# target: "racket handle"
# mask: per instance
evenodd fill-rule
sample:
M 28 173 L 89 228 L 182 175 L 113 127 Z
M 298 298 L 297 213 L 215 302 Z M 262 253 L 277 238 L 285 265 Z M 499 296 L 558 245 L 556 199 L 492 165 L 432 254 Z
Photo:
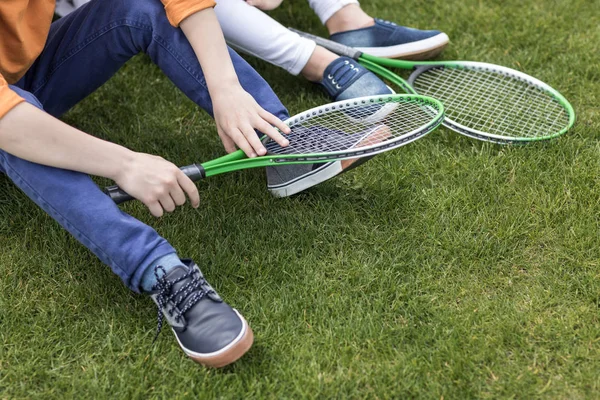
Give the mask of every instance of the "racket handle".
M 105 187 L 104 191 L 116 204 L 120 204 L 135 199 L 116 185 L 111 185 L 113 186 Z M 193 164 L 179 168 L 193 181 L 197 181 L 202 179 L 205 177 L 205 173 L 204 169 L 201 165 L 197 164 Z
M 296 33 L 301 36 L 314 41 L 318 45 L 327 49 L 340 56 L 346 56 L 358 60 L 363 53 L 356 49 L 333 41 L 314 35 L 295 29 L 290 27 L 289 30 Z

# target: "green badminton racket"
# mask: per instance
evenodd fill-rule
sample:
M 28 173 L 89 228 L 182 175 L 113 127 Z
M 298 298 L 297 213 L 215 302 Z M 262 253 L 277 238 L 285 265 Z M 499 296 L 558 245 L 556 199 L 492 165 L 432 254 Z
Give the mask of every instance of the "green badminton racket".
M 543 82 L 524 73 L 505 67 L 487 63 L 464 61 L 445 61 L 419 62 L 382 58 L 363 53 L 356 49 L 323 38 L 290 28 L 301 36 L 311 39 L 321 46 L 337 54 L 355 59 L 374 73 L 398 86 L 405 92 L 423 95 L 438 99 L 444 104 L 446 116 L 443 125 L 459 133 L 476 139 L 504 144 L 513 143 L 523 143 L 554 138 L 566 133 L 575 123 L 575 113 L 573 107 L 559 92 Z M 407 82 L 388 68 L 395 68 L 413 71 Z
M 284 136 L 290 141 L 288 146 L 282 147 L 266 135 L 262 139 L 268 155 L 248 159 L 242 149 L 227 155 L 201 164 L 194 164 L 180 168 L 193 182 L 212 176 L 243 169 L 291 164 L 322 163 L 338 160 L 346 160 L 373 155 L 394 149 L 407 144 L 422 137 L 440 125 L 444 118 L 444 108 L 441 102 L 425 96 L 415 95 L 379 95 L 346 100 L 317 107 L 296 115 L 283 122 L 291 128 L 291 133 Z M 105 188 L 105 192 L 118 204 L 134 198 L 115 185 Z

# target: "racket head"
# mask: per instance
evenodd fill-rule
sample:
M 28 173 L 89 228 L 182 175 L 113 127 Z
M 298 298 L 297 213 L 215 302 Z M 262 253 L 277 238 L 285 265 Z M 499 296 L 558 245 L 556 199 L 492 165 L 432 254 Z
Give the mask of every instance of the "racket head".
M 284 148 L 268 137 L 263 137 L 263 142 L 267 150 L 267 155 L 273 163 L 290 163 L 325 162 L 373 155 L 403 146 L 426 135 L 439 126 L 444 118 L 444 106 L 438 100 L 420 95 L 377 95 L 346 100 L 319 106 L 296 115 L 283 122 L 291 128 L 291 133 L 285 135 L 290 144 Z
M 443 125 L 462 134 L 478 139 L 502 144 L 511 143 L 523 143 L 551 139 L 566 133 L 575 123 L 575 112 L 569 102 L 557 91 L 542 81 L 523 73 L 506 67 L 481 62 L 448 62 L 417 67 L 408 79 L 409 84 L 420 94 L 433 97 L 443 102 L 446 108 L 446 118 Z

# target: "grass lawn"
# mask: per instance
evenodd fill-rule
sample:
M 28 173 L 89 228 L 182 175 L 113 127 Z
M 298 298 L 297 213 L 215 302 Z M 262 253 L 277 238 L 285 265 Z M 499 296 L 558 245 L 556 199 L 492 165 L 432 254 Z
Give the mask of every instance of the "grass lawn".
M 240 362 L 222 370 L 207 370 L 186 359 L 167 328 L 153 345 L 156 321 L 155 307 L 147 297 L 130 293 L 115 275 L 31 202 L 3 176 L 0 181 L 0 399 L 37 398 L 445 398 L 600 398 L 600 249 L 597 244 L 600 236 L 600 17 L 598 0 L 527 0 L 457 1 L 377 0 L 362 5 L 370 14 L 421 28 L 438 28 L 448 33 L 452 41 L 443 58 L 488 61 L 525 71 L 559 89 L 579 112 L 576 127 L 558 140 L 521 147 L 505 147 L 477 142 L 442 128 L 408 147 L 377 157 L 361 168 L 290 199 L 274 199 L 266 191 L 263 170 L 246 171 L 214 177 L 200 184 L 203 205 L 199 211 L 188 207 L 156 220 L 139 204 L 127 204 L 123 209 L 153 226 L 185 256 L 194 258 L 220 293 L 246 316 L 256 334 L 255 346 Z M 182 95 L 143 55 L 131 61 L 102 89 L 68 113 L 63 120 L 82 129 L 140 151 L 156 153 L 183 165 L 224 154 L 211 119 Z M 318 87 L 254 58 L 251 63 L 266 77 L 292 113 L 326 102 Z M 303 0 L 288 0 L 273 14 L 285 24 L 324 35 L 322 26 Z

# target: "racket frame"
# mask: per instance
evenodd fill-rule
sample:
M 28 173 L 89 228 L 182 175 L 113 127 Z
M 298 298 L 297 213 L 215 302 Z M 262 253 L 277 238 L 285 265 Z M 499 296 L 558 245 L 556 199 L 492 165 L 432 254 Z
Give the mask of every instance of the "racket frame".
M 419 94 L 414 88 L 413 84 L 420 74 L 432 68 L 481 69 L 500 73 L 506 76 L 514 76 L 519 80 L 530 84 L 552 96 L 567 111 L 569 118 L 568 124 L 561 130 L 553 134 L 537 137 L 516 137 L 504 136 L 480 131 L 476 129 L 467 127 L 454 121 L 446 115 L 443 125 L 461 134 L 480 140 L 501 144 L 513 144 L 544 141 L 563 135 L 574 125 L 576 118 L 574 109 L 567 99 L 555 89 L 538 79 L 519 71 L 506 67 L 487 63 L 467 61 L 412 61 L 384 58 L 371 55 L 350 47 L 292 28 L 288 28 L 301 36 L 311 39 L 321 46 L 339 55 L 350 57 L 356 60 L 372 72 L 402 88 L 406 93 Z M 384 67 L 392 67 L 412 71 L 408 81 Z
M 180 168 L 193 182 L 212 176 L 244 169 L 281 165 L 323 163 L 374 155 L 403 146 L 426 135 L 441 125 L 444 120 L 444 108 L 441 102 L 430 97 L 414 94 L 392 94 L 370 96 L 340 101 L 312 108 L 287 119 L 283 122 L 290 127 L 319 115 L 325 115 L 331 112 L 340 111 L 360 105 L 368 106 L 379 103 L 398 103 L 407 102 L 419 105 L 431 111 L 431 119 L 425 124 L 418 128 L 387 141 L 362 147 L 324 153 L 290 154 L 272 154 L 249 159 L 241 149 L 227 155 L 199 164 L 193 164 Z M 105 187 L 105 192 L 118 204 L 133 199 L 117 186 Z M 266 135 L 261 139 L 263 143 L 272 140 Z M 385 118 L 380 124 L 385 126 Z

